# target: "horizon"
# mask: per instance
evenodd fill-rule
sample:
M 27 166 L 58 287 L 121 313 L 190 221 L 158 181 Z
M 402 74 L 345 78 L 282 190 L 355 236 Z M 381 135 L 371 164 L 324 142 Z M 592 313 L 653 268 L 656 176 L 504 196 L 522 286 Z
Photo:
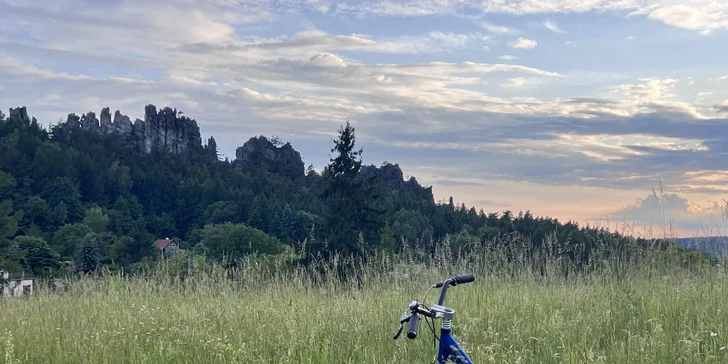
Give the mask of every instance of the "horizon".
M 332 137 L 347 120 L 353 122 L 365 164 L 395 163 L 422 185 L 432 185 L 436 200 L 453 199 L 487 212 L 520 211 L 593 225 L 600 221 L 633 222 L 636 234 L 648 225 L 661 234 L 671 220 L 677 237 L 727 234 L 722 212 L 728 198 L 728 89 L 728 68 L 719 62 L 727 57 L 728 4 L 700 1 L 678 5 L 671 0 L 589 2 L 569 1 L 401 2 L 289 1 L 276 8 L 264 1 L 160 2 L 67 0 L 53 4 L 33 5 L 20 1 L 0 0 L 0 87 L 6 108 L 23 106 L 45 126 L 71 113 L 99 112 L 105 106 L 134 118 L 143 118 L 144 105 L 169 106 L 198 121 L 203 139 L 215 136 L 220 153 L 233 159 L 235 149 L 253 136 L 281 136 L 319 170 L 328 163 Z

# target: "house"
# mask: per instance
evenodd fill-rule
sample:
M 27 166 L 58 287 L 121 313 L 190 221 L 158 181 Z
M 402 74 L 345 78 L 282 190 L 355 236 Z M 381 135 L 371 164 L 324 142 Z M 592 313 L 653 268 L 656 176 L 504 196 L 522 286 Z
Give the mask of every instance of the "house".
M 160 239 L 155 242 L 157 246 L 163 253 L 168 254 L 172 254 L 177 253 L 180 249 L 179 244 L 173 240 L 168 238 L 164 238 L 166 239 Z
M 17 274 L 10 274 L 8 271 L 0 270 L 0 297 L 16 297 L 26 295 L 33 295 L 34 278 L 30 276 L 26 276 L 24 272 Z

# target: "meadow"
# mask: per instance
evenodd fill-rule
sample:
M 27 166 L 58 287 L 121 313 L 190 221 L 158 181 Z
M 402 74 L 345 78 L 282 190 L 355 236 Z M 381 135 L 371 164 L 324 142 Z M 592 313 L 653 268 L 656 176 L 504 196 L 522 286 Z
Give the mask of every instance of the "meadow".
M 42 288 L 29 298 L 0 300 L 0 358 L 6 363 L 428 363 L 434 356 L 433 335 L 422 321 L 417 339 L 393 338 L 400 317 L 412 299 L 421 300 L 430 285 L 456 274 L 475 272 L 477 281 L 450 288 L 445 305 L 456 310 L 452 331 L 475 363 L 719 363 L 728 361 L 728 295 L 725 265 L 720 261 L 712 265 L 674 253 L 646 254 L 633 263 L 625 252 L 621 258 L 593 259 L 590 273 L 572 271 L 569 263 L 547 257 L 523 259 L 484 249 L 474 249 L 473 253 L 452 258 L 441 252 L 424 258 L 410 250 L 399 254 L 370 254 L 365 261 L 333 258 L 302 267 L 250 256 L 234 269 L 179 259 L 162 263 L 157 270 L 141 277 L 123 277 L 118 274 L 101 274 L 73 281 L 68 291 L 56 294 Z M 431 306 L 440 291 L 434 289 L 425 302 Z M 356 279 L 340 280 L 342 274 Z

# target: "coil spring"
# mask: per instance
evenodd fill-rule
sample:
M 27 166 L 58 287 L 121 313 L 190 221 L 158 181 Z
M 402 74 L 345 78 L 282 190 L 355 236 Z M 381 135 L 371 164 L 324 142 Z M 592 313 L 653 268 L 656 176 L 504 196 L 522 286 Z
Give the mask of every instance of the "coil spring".
M 445 319 L 443 320 L 442 329 L 449 330 L 451 327 L 451 320 L 447 319 Z

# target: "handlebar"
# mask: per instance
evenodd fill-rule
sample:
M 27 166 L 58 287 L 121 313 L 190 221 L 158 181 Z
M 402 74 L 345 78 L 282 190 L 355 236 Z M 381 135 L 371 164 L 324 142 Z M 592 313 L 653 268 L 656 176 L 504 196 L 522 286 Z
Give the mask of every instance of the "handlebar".
M 434 285 L 433 284 L 433 288 L 438 288 L 442 287 L 445 283 L 449 281 L 451 286 L 452 285 L 463 284 L 472 282 L 476 279 L 475 278 L 474 274 L 470 273 L 471 274 L 466 274 L 454 276 L 447 280 L 448 281 L 438 283 Z
M 420 320 L 419 313 L 415 312 L 410 319 L 409 324 L 408 333 L 407 331 L 407 336 L 410 340 L 416 338 L 419 324 Z
M 463 284 L 473 282 L 475 278 L 474 274 L 470 273 L 471 274 L 467 274 L 457 275 L 452 277 L 441 283 L 432 286 L 436 288 L 442 287 L 438 301 L 437 305 L 443 305 L 446 297 L 448 286 L 455 286 L 459 284 Z
M 404 323 L 409 322 L 407 337 L 410 339 L 416 339 L 420 319 L 420 314 L 432 318 L 436 318 L 436 313 L 429 310 L 422 309 L 417 301 L 412 301 L 409 306 L 409 312 L 406 310 L 400 319 L 400 327 L 393 339 L 397 339 L 403 330 Z M 449 286 L 454 286 L 461 284 L 469 283 L 475 281 L 475 277 L 473 273 L 468 274 L 456 275 L 442 282 L 432 285 L 433 288 L 442 288 L 440 296 L 437 305 L 442 306 Z
M 470 273 L 470 274 L 459 275 L 454 277 L 453 278 L 457 285 L 458 284 L 462 284 L 469 283 L 475 281 L 475 277 L 474 274 Z

